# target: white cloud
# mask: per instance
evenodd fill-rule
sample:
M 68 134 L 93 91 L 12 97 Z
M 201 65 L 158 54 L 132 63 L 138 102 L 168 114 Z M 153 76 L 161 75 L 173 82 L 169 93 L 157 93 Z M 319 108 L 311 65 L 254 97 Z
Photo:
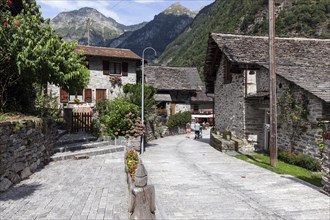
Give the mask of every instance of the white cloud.
M 93 8 L 97 10 L 103 14 L 108 17 L 110 17 L 118 21 L 120 20 L 118 14 L 112 10 L 113 5 L 117 4 L 116 2 L 112 1 L 101 1 L 103 0 L 89 1 L 69 0 L 38 0 L 38 3 L 41 3 L 60 12 L 76 10 L 85 7 L 89 7 Z

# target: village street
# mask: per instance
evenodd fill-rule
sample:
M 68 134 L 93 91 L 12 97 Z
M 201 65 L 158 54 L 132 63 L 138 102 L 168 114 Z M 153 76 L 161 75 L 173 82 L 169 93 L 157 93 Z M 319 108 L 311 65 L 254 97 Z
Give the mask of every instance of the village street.
M 330 213 L 329 207 L 330 203 L 329 197 L 321 193 L 314 187 L 292 177 L 279 175 L 247 163 L 217 151 L 208 144 L 209 131 L 203 131 L 203 139 L 199 140 L 189 139 L 182 135 L 163 138 L 151 142 L 147 145 L 146 152 L 141 156 L 149 174 L 149 183 L 154 184 L 156 189 L 156 219 L 281 219 L 329 219 Z M 15 219 L 128 219 L 128 191 L 124 166 L 124 152 L 116 152 L 116 153 L 94 156 L 87 159 L 52 162 L 47 166 L 0 195 L 0 220 Z
M 227 155 L 216 150 L 207 144 L 209 135 L 204 132 L 202 140 L 187 139 L 184 135 L 163 138 L 151 142 L 142 158 L 150 177 L 149 182 L 155 185 L 156 190 L 157 212 L 162 219 L 282 219 L 330 219 L 330 198 L 304 182 L 290 176 L 279 175 Z
M 62 220 L 71 219 L 81 220 L 86 219 L 128 219 L 128 194 L 124 162 L 124 152 L 116 152 L 116 153 L 101 155 L 79 160 L 67 160 L 56 162 L 52 162 L 40 171 L 35 173 L 6 192 L 0 194 L 0 220 L 37 219 Z

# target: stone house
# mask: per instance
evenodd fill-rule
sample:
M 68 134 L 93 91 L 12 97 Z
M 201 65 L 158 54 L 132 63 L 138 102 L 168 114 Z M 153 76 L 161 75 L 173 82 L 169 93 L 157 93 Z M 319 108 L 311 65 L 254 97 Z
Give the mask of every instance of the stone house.
M 75 50 L 81 52 L 86 56 L 88 63 L 88 67 L 90 71 L 90 80 L 88 85 L 84 90 L 76 94 L 69 94 L 65 91 L 51 84 L 48 88 L 54 95 L 59 97 L 59 100 L 62 105 L 66 106 L 74 103 L 75 98 L 78 98 L 81 105 L 85 104 L 92 107 L 96 104 L 97 101 L 105 99 L 113 99 L 122 93 L 122 85 L 129 84 L 127 83 L 135 84 L 137 79 L 137 70 L 140 66 L 141 62 L 141 58 L 129 49 L 123 49 L 88 46 L 78 45 Z
M 214 94 L 215 128 L 222 132 L 226 130 L 230 131 L 232 136 L 242 141 L 242 146 L 251 147 L 258 149 L 268 149 L 269 139 L 269 104 L 268 37 L 259 37 L 212 33 L 209 38 L 204 73 L 207 93 Z M 279 148 L 299 153 L 309 154 L 320 158 L 318 143 L 322 140 L 322 132 L 318 126 L 318 122 L 327 123 L 325 127 L 329 129 L 330 107 L 330 40 L 293 38 L 276 38 L 276 59 L 278 122 L 277 139 Z
M 205 88 L 200 78 L 197 68 L 187 67 L 174 67 L 152 66 L 146 66 L 145 69 L 145 80 L 146 84 L 153 86 L 157 89 L 157 93 L 155 98 L 159 103 L 158 107 L 159 111 L 163 111 L 164 114 L 169 116 L 179 112 L 190 111 L 194 111 L 197 113 L 211 112 L 213 108 L 212 99 L 203 94 Z

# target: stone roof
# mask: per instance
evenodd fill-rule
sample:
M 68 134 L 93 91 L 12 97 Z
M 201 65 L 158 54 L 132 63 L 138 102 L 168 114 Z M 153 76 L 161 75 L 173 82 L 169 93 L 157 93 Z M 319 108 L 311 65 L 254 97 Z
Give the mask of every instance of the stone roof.
M 213 102 L 213 99 L 211 97 L 207 96 L 205 86 L 203 85 L 200 91 L 196 91 L 196 96 L 192 96 L 191 99 L 192 102 Z
M 111 48 L 101 47 L 89 46 L 81 45 L 77 45 L 75 49 L 75 51 L 80 51 L 84 53 L 86 55 L 93 56 L 106 57 L 121 58 L 137 60 L 141 60 L 141 57 L 136 54 L 132 51 L 128 49 Z
M 172 102 L 172 98 L 171 98 L 170 94 L 155 94 L 155 95 L 154 97 L 156 101 L 157 101 Z
M 325 101 L 330 102 L 330 45 L 330 39 L 317 39 L 295 38 L 276 38 L 275 42 L 276 54 L 276 73 Z M 217 48 L 232 62 L 238 64 L 246 64 L 263 66 L 268 69 L 269 61 L 268 37 L 262 37 L 238 35 L 213 33 L 210 35 L 204 75 L 209 86 L 214 78 L 214 69 L 219 67 L 211 63 L 217 60 L 213 57 L 218 55 Z M 220 63 L 219 59 L 215 62 Z
M 203 84 L 198 73 L 197 68 L 189 67 L 174 67 L 152 66 L 147 66 L 144 70 L 146 83 L 153 86 L 159 90 L 184 90 L 193 91 L 200 90 Z

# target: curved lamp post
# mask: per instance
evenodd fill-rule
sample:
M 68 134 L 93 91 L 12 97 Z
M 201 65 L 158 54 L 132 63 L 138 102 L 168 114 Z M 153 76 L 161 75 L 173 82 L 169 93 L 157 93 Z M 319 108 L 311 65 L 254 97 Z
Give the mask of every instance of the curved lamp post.
M 143 50 L 142 57 L 142 81 L 141 102 L 141 121 L 143 125 L 144 123 L 144 54 L 146 50 L 150 49 L 154 51 L 156 57 L 157 55 L 157 53 L 155 49 L 151 47 L 147 47 Z M 142 154 L 143 153 L 145 149 L 144 148 L 144 135 L 142 135 L 141 138 L 141 145 L 140 154 Z

